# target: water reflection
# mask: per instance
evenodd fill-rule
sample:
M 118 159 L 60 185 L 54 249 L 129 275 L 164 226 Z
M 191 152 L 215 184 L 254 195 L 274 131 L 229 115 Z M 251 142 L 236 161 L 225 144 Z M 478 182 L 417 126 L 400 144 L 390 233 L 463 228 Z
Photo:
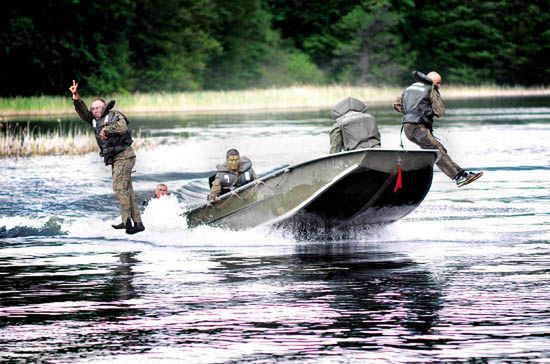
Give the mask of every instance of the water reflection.
M 94 263 L 95 259 L 105 259 L 106 257 L 89 256 L 90 263 L 65 264 L 76 258 L 76 256 L 62 253 L 43 256 L 32 256 L 21 258 L 7 256 L 0 258 L 3 275 L 0 285 L 1 298 L 0 317 L 4 324 L 20 324 L 56 320 L 91 320 L 100 317 L 105 319 L 138 314 L 126 301 L 137 297 L 136 291 L 132 284 L 133 276 L 132 266 L 139 262 L 135 257 L 137 252 L 116 253 L 117 263 Z
M 128 300 L 137 297 L 137 293 L 132 283 L 134 273 L 131 267 L 140 262 L 134 257 L 139 253 L 135 252 L 124 252 L 118 254 L 119 262 L 114 268 L 112 272 L 112 277 L 103 285 L 102 294 L 99 298 L 100 301 L 119 301 Z
M 88 263 L 69 264 L 76 257 L 68 254 L 51 254 L 26 258 L 5 256 L 0 259 L 3 276 L 0 282 L 0 328 L 12 327 L 0 335 L 0 344 L 5 350 L 6 358 L 25 358 L 32 361 L 53 359 L 62 356 L 75 359 L 81 356 L 83 352 L 110 353 L 126 353 L 149 344 L 148 333 L 144 331 L 121 328 L 116 323 L 126 318 L 144 315 L 143 311 L 130 301 L 139 297 L 133 283 L 134 275 L 133 267 L 140 262 L 136 257 L 138 252 L 122 252 L 107 256 L 80 256 L 79 260 L 89 260 Z M 97 264 L 97 260 L 106 262 Z M 42 245 L 47 250 L 49 246 Z
M 372 251 L 356 248 L 354 242 L 299 245 L 292 256 L 265 257 L 254 259 L 237 259 L 233 257 L 220 259 L 221 272 L 226 284 L 239 286 L 241 309 L 255 313 L 254 327 L 256 332 L 281 340 L 281 337 L 298 335 L 301 341 L 291 344 L 289 350 L 313 350 L 374 349 L 379 350 L 386 346 L 421 349 L 428 349 L 440 341 L 431 337 L 441 303 L 441 287 L 429 271 L 402 254 Z M 256 305 L 250 304 L 254 295 L 258 295 L 259 301 Z M 243 337 L 257 336 L 254 332 L 247 331 Z
M 430 334 L 440 308 L 441 288 L 429 271 L 403 254 L 360 250 L 354 247 L 355 242 L 351 241 L 346 243 L 326 244 L 318 246 L 307 245 L 297 250 L 297 258 L 302 263 L 305 280 L 311 275 L 306 272 L 323 272 L 323 281 L 327 283 L 333 300 L 330 306 L 344 314 L 333 326 L 350 329 L 344 337 L 354 337 L 371 345 L 380 345 L 380 339 L 384 336 L 384 341 L 399 346 L 431 346 L 429 342 L 418 342 L 408 337 L 419 334 L 423 335 Z M 392 328 L 393 337 L 390 341 L 388 336 L 388 328 Z

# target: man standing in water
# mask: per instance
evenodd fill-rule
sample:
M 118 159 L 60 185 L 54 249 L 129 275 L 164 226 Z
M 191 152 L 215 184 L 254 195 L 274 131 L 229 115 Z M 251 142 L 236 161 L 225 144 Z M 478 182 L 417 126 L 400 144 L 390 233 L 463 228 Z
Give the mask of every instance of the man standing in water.
M 465 171 L 449 157 L 445 148 L 433 135 L 433 120 L 434 116 L 439 118 L 444 115 L 445 109 L 439 91 L 441 86 L 442 78 L 437 72 L 433 71 L 425 75 L 418 71 L 413 71 L 413 78 L 417 81 L 405 89 L 401 96 L 397 98 L 393 105 L 394 109 L 399 112 L 404 114 L 403 121 L 403 129 L 407 138 L 424 149 L 438 149 L 440 153 L 440 157 L 436 164 L 442 172 L 455 181 L 459 188 L 476 180 L 482 176 L 484 172 L 474 173 Z
M 136 199 L 132 184 L 131 173 L 136 161 L 136 156 L 131 146 L 132 142 L 131 132 L 128 128 L 128 122 L 122 113 L 112 109 L 115 103 L 112 99 L 107 105 L 104 100 L 98 98 L 93 101 L 90 110 L 80 97 L 78 91 L 78 84 L 73 79 L 73 85 L 69 87 L 72 97 L 75 109 L 81 119 L 92 126 L 100 149 L 100 154 L 104 159 L 105 165 L 112 165 L 113 191 L 119 203 L 122 223 L 111 226 L 116 229 L 125 229 L 127 234 L 135 234 L 145 229 L 136 203 Z

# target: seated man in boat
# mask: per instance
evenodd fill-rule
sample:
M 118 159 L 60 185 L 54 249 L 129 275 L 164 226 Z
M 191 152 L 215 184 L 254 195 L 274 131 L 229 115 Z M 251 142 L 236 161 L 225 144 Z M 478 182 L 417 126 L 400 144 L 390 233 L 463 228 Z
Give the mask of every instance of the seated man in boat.
M 330 139 L 330 154 L 337 153 L 343 150 L 345 151 L 354 150 L 360 148 L 380 148 L 381 144 L 381 138 L 375 117 L 367 112 L 367 108 L 363 102 L 355 98 L 348 97 L 335 105 L 332 110 L 331 113 L 335 123 L 329 133 Z
M 157 185 L 155 189 L 155 194 L 150 199 L 143 202 L 143 206 L 147 206 L 150 200 L 151 201 L 153 199 L 158 199 L 162 196 L 167 195 L 169 194 L 167 185 L 162 183 L 161 183 Z
M 229 149 L 226 154 L 226 162 L 222 164 L 216 165 L 217 173 L 209 179 L 211 189 L 207 199 L 210 201 L 215 201 L 222 195 L 248 183 L 249 183 L 258 177 L 257 176 L 252 168 L 252 162 L 247 157 L 243 156 L 241 157 L 239 153 L 236 149 Z

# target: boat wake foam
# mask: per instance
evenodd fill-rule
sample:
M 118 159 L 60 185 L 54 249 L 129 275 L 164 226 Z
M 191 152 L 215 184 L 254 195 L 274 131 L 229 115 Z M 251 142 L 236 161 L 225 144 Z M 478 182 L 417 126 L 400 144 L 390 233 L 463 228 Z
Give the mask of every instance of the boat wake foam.
M 0 217 L 0 238 L 37 237 L 60 237 L 64 240 L 76 239 L 118 241 L 124 241 L 147 244 L 157 246 L 181 246 L 189 247 L 198 246 L 202 247 L 229 246 L 246 247 L 276 245 L 292 245 L 295 241 L 289 233 L 267 227 L 260 227 L 248 230 L 233 231 L 217 227 L 202 226 L 192 229 L 188 229 L 184 212 L 189 211 L 185 203 L 179 202 L 176 196 L 169 195 L 156 199 L 152 199 L 144 209 L 142 217 L 146 230 L 134 235 L 126 235 L 123 230 L 115 230 L 110 225 L 120 223 L 119 216 L 112 216 L 66 217 L 36 218 L 24 216 L 6 217 Z
M 45 221 L 42 219 L 37 220 L 14 218 L 8 218 L 9 221 L 3 222 L 7 225 L 0 224 L 0 238 L 15 238 L 19 237 L 48 236 L 54 236 L 65 235 L 68 233 L 62 229 L 63 220 L 59 218 L 53 217 Z
M 102 217 L 98 216 L 61 218 L 55 217 L 36 218 L 28 217 L 0 217 L 0 238 L 37 237 L 48 237 L 61 236 L 64 240 L 73 238 L 84 239 L 125 241 L 150 244 L 157 246 L 206 247 L 227 246 L 246 247 L 271 246 L 291 246 L 297 243 L 320 242 L 338 242 L 358 244 L 383 244 L 426 239 L 425 228 L 433 230 L 443 230 L 436 236 L 445 236 L 449 239 L 461 240 L 462 232 L 452 231 L 444 227 L 439 228 L 432 223 L 412 220 L 397 222 L 387 225 L 352 228 L 334 232 L 328 236 L 320 233 L 315 236 L 301 236 L 290 228 L 263 226 L 247 230 L 232 230 L 204 225 L 192 229 L 188 229 L 185 214 L 189 207 L 185 203 L 179 202 L 176 196 L 169 195 L 149 201 L 142 214 L 142 218 L 146 227 L 145 231 L 132 236 L 125 234 L 123 230 L 112 229 L 110 225 L 120 222 L 118 217 Z

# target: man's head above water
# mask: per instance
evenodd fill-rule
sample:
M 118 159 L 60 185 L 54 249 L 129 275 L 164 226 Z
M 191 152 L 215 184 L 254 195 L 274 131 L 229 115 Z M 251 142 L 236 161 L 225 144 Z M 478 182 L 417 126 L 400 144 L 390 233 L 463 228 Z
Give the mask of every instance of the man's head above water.
M 239 171 L 240 163 L 240 155 L 237 149 L 231 149 L 227 151 L 226 156 L 226 162 L 228 167 L 230 171 L 235 172 Z
M 167 185 L 163 184 L 159 184 L 156 186 L 155 193 L 156 198 L 160 198 L 160 197 L 168 194 L 168 189 Z

